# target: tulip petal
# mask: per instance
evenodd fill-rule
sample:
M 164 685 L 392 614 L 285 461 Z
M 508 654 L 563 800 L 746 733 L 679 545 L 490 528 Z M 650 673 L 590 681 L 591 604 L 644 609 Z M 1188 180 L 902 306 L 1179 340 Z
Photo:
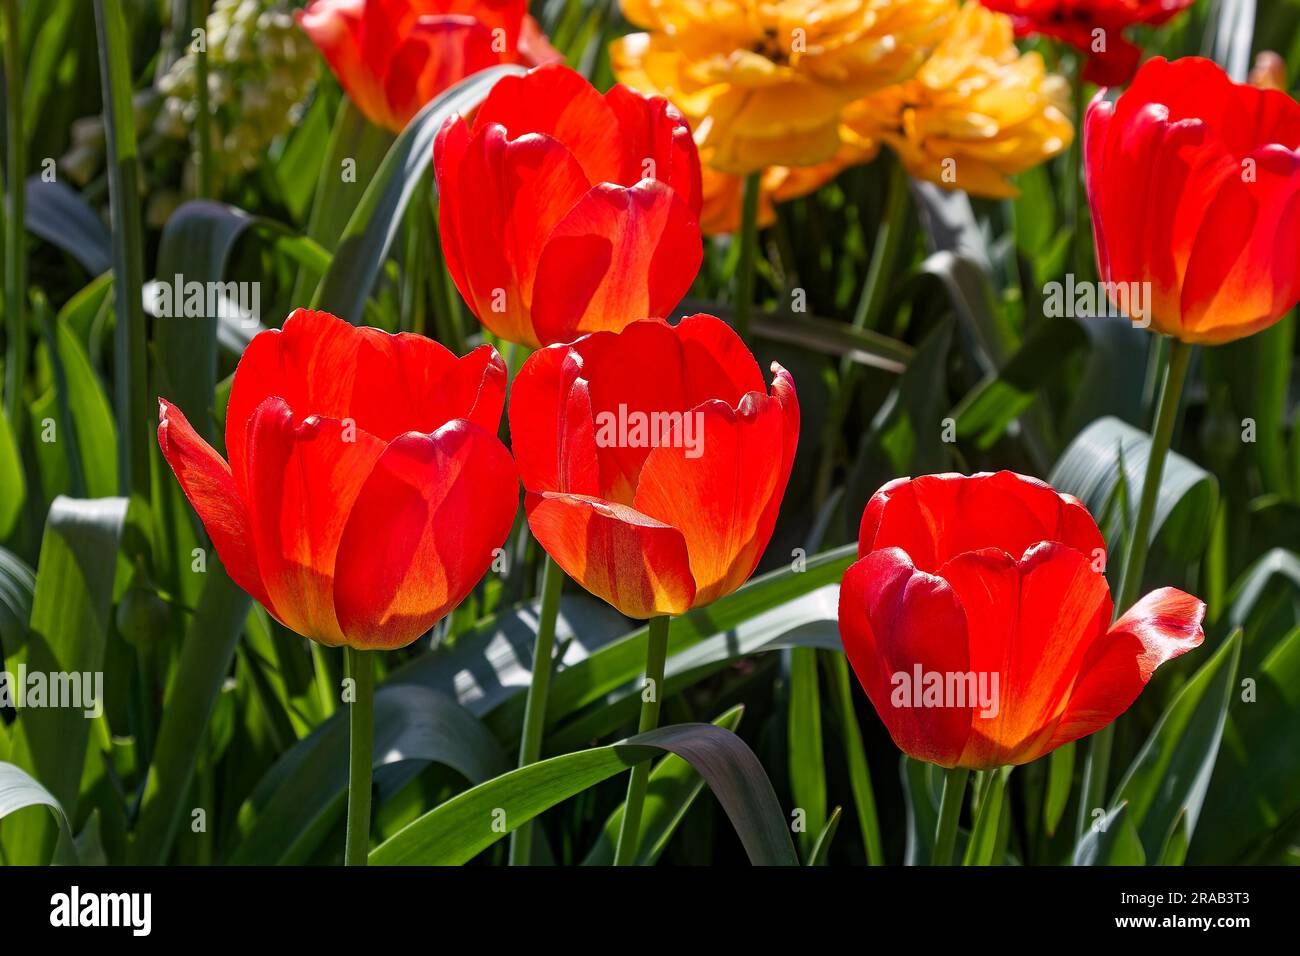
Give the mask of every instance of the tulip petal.
M 587 381 L 595 431 L 596 453 L 600 468 L 601 497 L 631 505 L 642 465 L 652 450 L 648 442 L 636 440 L 629 426 L 627 435 L 620 435 L 620 425 L 633 425 L 633 415 L 648 423 L 657 414 L 687 411 L 686 374 L 682 346 L 673 329 L 662 322 L 636 322 L 617 334 L 605 332 L 588 335 L 572 346 L 583 358 L 583 376 Z
M 603 184 L 593 187 L 556 226 L 541 253 L 532 302 L 533 321 L 539 339 L 546 342 L 569 341 L 581 332 L 602 330 L 619 331 L 632 321 L 669 315 L 695 279 L 702 259 L 702 247 L 697 219 L 683 201 L 663 182 L 645 180 L 630 188 Z
M 492 124 L 502 125 L 512 140 L 530 133 L 538 133 L 565 145 L 579 164 L 589 186 L 604 182 L 617 183 L 620 170 L 619 125 L 603 96 L 577 72 L 560 64 L 550 64 L 535 69 L 523 76 L 507 76 L 498 81 L 478 110 L 473 129 L 474 134 Z
M 462 245 L 459 218 L 461 208 L 459 174 L 471 139 L 469 124 L 457 113 L 444 122 L 435 139 L 433 155 L 435 179 L 438 198 L 438 221 L 440 246 L 450 275 L 457 288 L 469 303 L 470 287 L 464 266 L 472 252 Z
M 629 187 L 644 178 L 657 179 L 672 188 L 698 218 L 702 204 L 701 166 L 689 125 L 674 105 L 660 97 L 646 97 L 621 85 L 614 85 L 604 98 L 618 120 L 623 140 L 623 165 L 617 183 Z M 647 171 L 646 161 L 653 163 Z
M 251 539 L 248 513 L 228 465 L 195 431 L 178 407 L 160 399 L 158 439 L 162 454 L 176 476 L 186 496 L 202 521 L 231 580 L 274 614 L 274 608 L 261 579 L 256 554 Z
M 311 416 L 299 422 L 287 401 L 273 396 L 260 404 L 247 423 L 246 497 L 253 540 L 263 581 L 279 620 L 299 634 L 330 646 L 346 642 L 335 614 L 333 595 L 335 562 L 342 534 L 353 504 L 385 447 L 383 442 L 354 425 L 348 426 L 335 419 Z
M 513 383 L 509 413 L 512 449 L 525 487 L 531 490 L 561 492 L 599 497 L 601 493 L 599 464 L 588 384 L 582 377 L 582 355 L 567 346 L 553 346 L 535 352 L 525 363 Z
M 311 414 L 353 423 L 384 443 L 407 431 L 432 432 L 451 419 L 468 418 L 493 431 L 498 425 L 504 400 L 506 380 L 504 364 L 491 346 L 483 346 L 461 359 L 433 340 L 409 333 L 391 335 L 376 329 L 354 327 L 326 313 L 298 309 L 287 319 L 282 330 L 270 330 L 255 337 L 242 356 L 233 381 L 226 419 L 226 444 L 236 481 L 243 482 L 246 423 L 267 397 L 279 396 L 302 417 Z
M 595 595 L 609 603 L 628 616 L 643 619 L 666 614 L 680 614 L 691 607 L 696 594 L 683 533 L 623 505 L 587 496 L 529 492 L 525 498 L 530 528 L 540 544 L 569 576 Z
M 1300 249 L 1300 155 L 1278 145 L 1260 151 L 1248 160 L 1254 164 L 1247 182 L 1234 163 L 1232 175 L 1223 176 L 1200 225 L 1188 263 L 1181 296 L 1182 323 L 1188 340 L 1216 343 L 1246 336 L 1268 325 L 1300 300 L 1300 256 L 1278 254 L 1278 250 Z
M 674 330 L 682 350 L 684 365 L 684 407 L 693 408 L 710 399 L 720 399 L 735 408 L 748 392 L 765 392 L 766 385 L 758 363 L 742 339 L 730 325 L 711 315 L 697 314 L 682 319 Z
M 1111 723 L 1132 705 L 1155 671 L 1161 664 L 1199 646 L 1205 638 L 1201 626 L 1205 612 L 1205 604 L 1193 596 L 1172 588 L 1162 588 L 1143 597 L 1091 646 L 1079 669 L 1079 675 L 1066 706 L 1055 727 L 1048 750 L 1094 732 Z
M 547 239 L 589 189 L 589 183 L 571 152 L 555 138 L 530 132 L 509 140 L 505 126 L 491 124 L 476 128 L 454 175 L 454 188 L 443 189 L 442 202 L 451 212 L 450 227 L 458 231 L 448 246 L 460 256 L 457 272 L 467 284 L 458 287 L 481 321 L 503 339 L 532 346 L 543 344 L 529 319 L 540 258 Z
M 406 123 L 427 104 L 456 83 L 474 73 L 500 63 L 503 57 L 494 48 L 495 37 L 488 26 L 472 16 L 424 16 L 419 18 L 402 38 L 388 60 L 384 83 L 384 94 L 395 117 L 404 118 Z
M 697 591 L 694 603 L 700 607 L 738 588 L 752 572 L 768 542 L 772 527 L 762 527 L 770 502 L 783 496 L 785 473 L 771 463 L 784 459 L 784 417 L 778 400 L 758 393 L 747 396 L 735 411 L 723 401 L 712 401 L 682 415 L 667 441 L 651 451 L 640 473 L 634 504 L 639 512 L 682 530 Z
M 1030 547 L 1043 541 L 1056 541 L 1073 548 L 1091 560 L 1104 559 L 1106 549 L 1100 533 L 1085 507 L 1075 497 L 1059 494 L 1039 480 L 1009 472 L 968 476 L 952 474 L 922 476 L 913 480 L 892 482 L 876 494 L 883 500 L 870 502 L 864 513 L 858 551 L 895 546 L 903 548 L 920 569 L 934 572 L 955 555 L 994 547 L 1017 559 Z
M 397 131 L 402 126 L 391 114 L 384 97 L 381 72 L 373 67 L 363 51 L 364 21 L 367 5 L 364 0 L 318 0 L 295 14 L 297 22 L 324 56 L 331 70 L 353 103 L 376 124 Z M 377 62 L 384 62 L 386 54 Z
M 946 767 L 955 766 L 964 749 L 971 725 L 971 707 L 916 706 L 917 673 L 960 674 L 969 671 L 966 618 L 950 586 L 942 579 L 917 570 L 905 553 L 895 547 L 871 553 L 848 568 L 840 589 L 839 625 L 848 661 L 897 746 L 910 756 Z
M 452 421 L 431 435 L 410 432 L 395 439 L 382 453 L 358 495 L 342 533 L 334 577 L 334 600 L 341 629 L 351 647 L 392 649 L 410 644 L 461 602 L 490 567 L 496 550 L 506 541 L 518 506 L 518 487 L 513 462 L 496 435 L 469 421 Z
M 1045 543 L 1032 548 L 1021 560 L 994 549 L 958 555 L 946 563 L 940 572 L 960 601 L 967 620 L 970 670 L 992 688 L 992 675 L 997 674 L 997 700 L 991 716 L 976 710 L 961 762 L 963 766 L 983 768 L 1027 762 L 1046 752 L 1046 745 L 1089 648 L 1105 631 L 1113 611 L 1106 580 L 1082 553 L 1058 543 Z

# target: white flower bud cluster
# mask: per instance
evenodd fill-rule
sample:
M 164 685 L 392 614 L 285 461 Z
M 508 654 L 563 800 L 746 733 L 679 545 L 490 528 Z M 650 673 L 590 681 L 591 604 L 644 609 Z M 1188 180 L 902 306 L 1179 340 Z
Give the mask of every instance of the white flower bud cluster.
M 214 0 L 202 38 L 207 50 L 210 129 L 214 183 L 219 193 L 223 184 L 258 167 L 272 142 L 300 122 L 306 101 L 319 74 L 320 55 L 304 32 L 297 27 L 287 0 Z M 159 77 L 155 85 L 135 92 L 132 105 L 142 155 L 150 169 L 140 178 L 146 220 L 151 227 L 161 226 L 185 197 L 196 194 L 197 176 L 196 88 L 198 59 L 193 47 L 200 37 L 186 37 L 187 52 Z M 106 146 L 103 118 L 97 115 L 76 120 L 71 127 L 71 147 L 58 161 L 59 170 L 78 186 L 90 188 L 97 200 L 105 195 L 96 185 L 104 167 Z M 166 171 L 181 169 L 179 182 Z
M 290 9 L 280 0 L 216 0 L 207 21 L 208 85 L 214 171 L 219 179 L 255 169 L 264 159 L 266 147 L 300 120 L 305 101 L 317 77 L 320 59 L 314 46 L 295 23 Z M 197 56 L 192 50 L 176 61 L 157 83 L 163 98 L 153 129 L 164 138 L 195 140 Z

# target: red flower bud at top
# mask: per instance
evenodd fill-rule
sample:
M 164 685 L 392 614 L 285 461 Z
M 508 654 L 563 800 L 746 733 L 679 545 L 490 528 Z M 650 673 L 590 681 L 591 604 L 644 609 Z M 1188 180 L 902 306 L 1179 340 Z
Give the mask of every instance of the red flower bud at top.
M 1123 289 L 1127 300 L 1147 303 L 1131 316 L 1185 342 L 1217 344 L 1245 337 L 1278 321 L 1300 298 L 1300 106 L 1284 93 L 1233 83 L 1219 66 L 1205 59 L 1187 58 L 1170 62 L 1155 57 L 1144 65 L 1130 87 L 1113 104 L 1099 94 L 1088 110 L 1085 125 L 1085 170 L 1099 271 L 1110 289 Z
M 1083 80 L 1105 86 L 1123 85 L 1131 80 L 1141 58 L 1141 50 L 1123 36 L 1123 30 L 1136 25 L 1153 26 L 1162 24 L 1192 5 L 1195 0 L 979 0 L 985 7 L 1011 16 L 1018 36 L 1038 34 L 1055 38 L 1071 45 L 1087 57 L 1083 74 Z
M 479 319 L 498 337 L 532 347 L 570 341 L 588 332 L 621 330 L 635 320 L 667 317 L 693 282 L 703 257 L 698 217 L 701 204 L 700 164 L 689 127 L 676 108 L 660 97 L 646 97 L 618 85 L 602 96 L 576 72 L 555 64 L 500 81 L 478 109 L 472 126 L 456 116 L 441 130 L 434 149 L 443 248 L 454 283 Z
M 422 107 L 460 80 L 480 70 L 504 63 L 532 66 L 561 59 L 527 11 L 527 0 L 315 0 L 296 15 L 299 24 L 322 52 L 338 80 L 353 102 L 373 123 L 399 133 Z

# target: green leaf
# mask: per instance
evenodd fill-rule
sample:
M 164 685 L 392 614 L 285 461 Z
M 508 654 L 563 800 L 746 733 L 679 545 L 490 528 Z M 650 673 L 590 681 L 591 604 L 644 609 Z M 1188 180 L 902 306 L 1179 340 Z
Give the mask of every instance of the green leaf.
M 78 497 L 101 498 L 113 495 L 118 488 L 118 456 L 117 433 L 112 408 L 84 349 L 65 321 L 57 318 L 47 330 L 47 351 L 53 366 L 59 423 L 55 450 L 76 463 L 72 487 Z M 75 458 L 67 450 L 68 441 L 75 443 Z M 39 431 L 42 422 L 38 421 L 33 424 Z
M 678 658 L 680 654 L 711 637 L 735 646 L 736 635 L 728 633 L 742 625 L 757 647 L 808 620 L 809 602 L 796 609 L 786 605 L 826 586 L 837 583 L 856 556 L 856 545 L 848 545 L 810 557 L 800 571 L 788 566 L 750 580 L 738 590 L 704 608 L 694 609 L 672 619 L 669 632 L 667 683 L 671 689 L 674 676 L 684 668 L 713 666 L 716 660 L 731 660 L 730 656 L 719 657 L 713 645 L 701 651 L 701 658 Z M 554 675 L 546 715 L 548 727 L 634 682 L 644 669 L 646 627 L 640 627 Z M 490 724 L 500 740 L 514 741 L 522 724 L 523 697 L 517 692 L 493 713 Z M 819 596 L 809 600 L 823 606 L 830 598 Z M 833 601 L 826 616 L 834 619 Z
M 1190 837 L 1188 830 L 1188 818 L 1186 812 L 1182 812 L 1178 817 L 1170 837 L 1159 859 L 1159 866 L 1180 866 L 1184 864 L 1187 854 Z
M 1006 783 L 1013 767 L 1007 766 L 988 771 L 987 781 L 979 799 L 978 811 L 963 859 L 963 865 L 989 866 L 999 858 L 998 846 L 1002 815 L 1011 813 L 1005 799 Z
M 900 773 L 903 787 L 906 822 L 905 865 L 928 864 L 933 856 L 934 840 L 938 822 L 938 808 L 932 776 L 934 772 L 934 766 L 903 754 L 900 759 Z
M 650 775 L 642 816 L 636 865 L 653 865 L 662 854 L 676 829 L 705 785 L 705 781 L 684 758 L 670 753 L 657 762 Z M 616 844 L 626 805 L 621 802 L 607 819 L 600 836 L 583 861 L 583 865 L 607 866 L 613 863 Z M 745 709 L 741 704 L 727 711 L 712 722 L 716 726 L 735 732 Z
M 313 296 L 313 308 L 323 309 L 354 323 L 361 321 L 365 305 L 402 222 L 407 206 L 424 176 L 431 175 L 431 157 L 434 140 L 445 120 L 457 113 L 465 115 L 475 108 L 502 77 L 527 72 L 520 66 L 504 65 L 483 70 L 465 79 L 424 107 L 412 120 L 394 143 L 364 194 L 341 237 L 332 263 Z
M 185 811 L 184 798 L 190 787 L 217 697 L 229 672 L 230 663 L 250 604 L 250 598 L 232 582 L 214 554 L 199 604 L 187 630 L 175 674 L 168 689 L 138 814 L 138 820 L 130 853 L 133 863 L 163 864 L 167 859 Z
M 26 496 L 26 483 L 22 467 L 22 462 L 14 435 L 7 416 L 0 414 L 0 541 L 6 540 L 13 532 L 18 522 Z
M 70 254 L 77 259 L 90 275 L 97 276 L 109 269 L 112 263 L 110 235 L 100 218 L 77 192 L 61 181 L 45 181 L 40 174 L 27 178 L 25 194 L 26 212 L 25 223 L 28 231 Z
M 1238 667 L 1242 643 L 1240 630 L 1235 631 L 1190 679 L 1161 718 L 1122 779 L 1111 806 L 1126 803 L 1129 808 L 1128 815 L 1150 857 L 1160 859 L 1181 818 L 1189 838 L 1194 834 L 1200 812 L 1213 773 Z
M 828 857 L 830 845 L 838 828 L 842 813 L 842 807 L 836 806 L 817 838 L 807 861 L 807 866 L 824 866 Z
M 127 499 L 79 500 L 59 497 L 50 509 L 41 549 L 28 639 L 10 664 L 25 666 L 28 673 L 81 675 L 78 685 L 88 676 L 101 672 L 118 567 L 118 551 L 127 517 Z M 83 714 L 84 707 L 21 707 L 13 730 L 10 759 L 42 782 L 71 818 L 75 816 L 91 723 Z M 47 863 L 57 834 L 50 826 L 32 825 L 3 833 L 5 855 L 10 863 Z
M 341 817 L 346 801 L 348 781 L 348 715 L 341 711 L 296 744 L 278 760 L 239 811 L 239 842 L 233 847 L 228 862 L 236 865 L 304 863 Z M 501 747 L 474 716 L 449 697 L 420 686 L 388 683 L 375 694 L 375 769 L 386 768 L 401 763 L 417 769 L 433 761 L 451 768 L 472 783 L 480 783 L 507 769 L 508 763 Z
M 1126 529 L 1134 525 L 1151 445 L 1151 436 L 1115 418 L 1105 417 L 1090 424 L 1068 447 L 1047 479 L 1056 490 L 1076 495 L 1099 520 L 1111 554 L 1116 555 Z M 1218 484 L 1214 476 L 1178 453 L 1171 451 L 1166 461 L 1151 529 L 1152 544 L 1160 548 L 1169 564 L 1184 565 L 1198 558 L 1208 541 L 1218 497 Z M 1127 484 L 1128 515 L 1112 505 L 1123 480 Z M 1153 560 L 1148 566 L 1148 577 L 1152 579 L 1169 573 Z
M 665 692 L 668 697 L 705 679 L 744 657 L 773 651 L 804 647 L 842 653 L 842 645 L 832 611 L 825 609 L 834 597 L 832 589 L 827 588 L 747 621 L 731 632 L 721 633 L 671 655 L 665 668 Z M 639 674 L 635 674 L 548 735 L 548 748 L 555 752 L 573 749 L 614 731 L 635 718 L 640 702 Z M 509 731 L 495 714 L 492 723 L 501 737 Z
M 1063 363 L 1088 343 L 1088 336 L 1077 321 L 1066 318 L 1040 320 L 1034 323 L 1022 344 L 997 372 L 986 376 L 949 414 L 955 419 L 958 438 L 973 439 L 979 450 L 988 450 L 1002 437 L 1008 426 L 1025 412 L 1034 402 L 1040 389 L 1061 376 Z
M 877 412 L 860 446 L 846 496 L 848 501 L 861 505 L 885 481 L 898 475 L 945 471 L 951 459 L 951 446 L 943 440 L 943 419 L 951 406 L 946 391 L 946 369 L 953 328 L 950 320 L 940 324 L 928 334 L 889 396 Z M 848 514 L 861 514 L 850 507 Z
M 0 661 L 17 653 L 26 643 L 35 587 L 35 574 L 21 559 L 4 548 L 0 548 Z
M 1234 701 L 1209 790 L 1190 851 L 1190 862 L 1197 865 L 1248 862 L 1275 863 L 1294 838 L 1300 811 L 1300 755 L 1295 742 L 1300 739 L 1300 626 L 1280 639 L 1255 672 L 1248 675 L 1255 679 L 1248 699 L 1244 688 Z
M 852 695 L 852 687 L 847 660 L 842 653 L 834 652 L 823 656 L 828 666 L 832 697 L 844 746 L 846 763 L 867 859 L 871 865 L 883 865 L 885 861 L 874 792 Z
M 788 652 L 790 685 L 787 728 L 789 773 L 792 797 L 796 809 L 805 813 L 805 827 L 799 836 L 805 858 L 810 857 L 816 840 L 826 823 L 827 793 L 821 723 L 821 708 L 817 666 L 817 649 L 809 647 L 793 647 Z
M 1076 754 L 1076 743 L 1071 741 L 1052 752 L 1049 758 L 1047 789 L 1043 805 L 1043 824 L 1046 832 L 1050 837 L 1055 834 L 1068 803 L 1073 779 Z
M 1109 865 L 1114 866 L 1142 866 L 1146 861 L 1144 849 L 1126 802 L 1121 802 L 1085 832 L 1076 847 L 1072 861 L 1075 866 Z
M 1247 627 L 1268 607 L 1270 594 L 1279 592 L 1286 598 L 1300 597 L 1300 555 L 1282 548 L 1275 548 L 1268 551 L 1251 565 L 1235 583 L 1227 599 L 1228 611 L 1225 619 L 1228 627 Z M 1248 643 L 1253 634 L 1248 632 Z
M 1258 469 L 1264 488 L 1273 494 L 1286 495 L 1292 487 L 1287 458 L 1287 414 L 1295 340 L 1295 318 L 1292 314 L 1260 332 L 1223 346 L 1203 351 L 1203 372 L 1210 394 L 1224 397 L 1226 429 L 1236 433 L 1248 419 L 1254 432 L 1249 443 L 1238 441 L 1239 433 L 1228 447 L 1234 454 L 1234 467 Z M 1238 454 L 1247 449 L 1250 455 Z
M 0 762 L 0 820 L 13 812 L 29 807 L 45 806 L 51 809 L 66 838 L 71 842 L 72 836 L 69 820 L 60 802 L 29 774 L 19 766 L 6 762 Z
M 754 865 L 799 865 L 784 816 L 762 765 L 738 736 L 712 724 L 683 724 L 643 733 L 611 745 L 558 756 L 507 773 L 459 795 L 420 817 L 370 853 L 370 863 L 383 865 L 406 864 L 452 865 L 465 863 L 512 830 L 547 809 L 661 752 L 673 753 L 688 761 L 704 778 L 726 812 Z
M 94 0 L 107 143 L 110 204 L 114 227 L 112 235 L 116 324 L 115 329 L 115 409 L 119 438 L 123 444 L 119 456 L 119 492 L 144 500 L 149 497 L 151 433 L 141 425 L 152 420 L 153 410 L 148 389 L 146 326 L 143 308 L 143 233 L 140 216 L 139 163 L 135 131 L 129 38 L 120 0 Z
M 499 612 L 479 623 L 472 631 L 459 635 L 450 647 L 445 644 L 392 670 L 387 683 L 410 683 L 424 686 L 453 698 L 473 714 L 483 719 L 514 698 L 520 702 L 510 744 L 516 743 L 522 720 L 524 694 L 531 679 L 534 637 L 540 611 L 540 601 L 527 601 Z M 558 668 L 571 667 L 621 636 L 627 620 L 610 606 L 582 592 L 562 595 L 556 634 Z

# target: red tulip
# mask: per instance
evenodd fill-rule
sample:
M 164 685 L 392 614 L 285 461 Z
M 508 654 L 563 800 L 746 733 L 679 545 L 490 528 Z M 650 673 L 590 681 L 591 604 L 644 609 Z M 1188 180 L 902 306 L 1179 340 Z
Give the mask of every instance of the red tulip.
M 1039 34 L 1056 38 L 1073 46 L 1088 57 L 1083 76 L 1085 80 L 1102 85 L 1123 85 L 1132 78 L 1141 56 L 1141 50 L 1123 37 L 1123 30 L 1135 25 L 1159 25 L 1193 4 L 1194 0 L 980 0 L 987 8 L 1010 15 L 1019 36 Z
M 419 336 L 354 327 L 326 313 L 298 310 L 277 330 L 259 333 L 246 349 L 234 376 L 226 417 L 227 463 L 195 433 L 178 408 L 160 400 L 159 442 L 164 455 L 208 531 L 230 577 L 287 627 L 322 644 L 368 649 L 401 647 L 415 640 L 468 595 L 509 533 L 517 508 L 518 483 L 511 457 L 496 436 L 507 379 L 502 361 L 489 345 L 458 359 L 439 344 Z
M 554 346 L 532 354 L 512 386 L 509 413 L 513 446 L 527 493 L 526 506 L 532 534 L 567 574 L 628 616 L 646 618 L 704 605 L 736 589 L 750 576 L 769 540 L 790 473 L 798 437 L 799 409 L 792 377 L 775 362 L 770 396 L 757 363 L 733 330 L 715 317 L 697 314 L 672 327 L 652 320 L 634 323 L 620 333 L 597 332 L 566 346 Z
M 498 337 L 533 347 L 567 341 L 593 331 L 618 331 L 637 319 L 668 316 L 694 280 L 703 255 L 698 219 L 701 204 L 700 165 L 690 129 L 676 108 L 661 98 L 644 96 L 617 85 L 603 96 L 573 70 L 555 64 L 500 81 L 479 108 L 472 127 L 456 116 L 441 130 L 435 148 L 442 246 L 455 284 L 480 320 Z
M 1187 342 L 1217 344 L 1247 336 L 1277 321 L 1300 301 L 1300 105 L 1283 93 L 1234 83 L 1212 62 L 1194 57 L 1169 62 L 1157 57 L 1145 64 L 1128 90 L 1114 104 L 1097 97 L 1088 110 L 1085 128 L 1085 170 L 1101 279 L 1111 283 L 1150 283 L 1149 319 L 1155 329 Z
M 1106 550 L 1097 526 L 1081 502 L 1031 478 L 1002 472 L 970 476 L 940 475 L 895 480 L 879 490 L 867 505 L 861 524 L 858 561 L 845 573 L 840 596 L 840 631 L 850 663 L 894 741 L 907 755 L 943 766 L 979 769 L 1026 763 L 1109 724 L 1132 704 L 1157 667 L 1202 643 L 1203 602 L 1167 587 L 1143 597 L 1112 626 L 1112 601 L 1103 571 Z
M 457 82 L 482 69 L 504 63 L 532 66 L 561 59 L 527 11 L 527 0 L 316 0 L 296 15 L 298 22 L 323 54 L 348 96 L 373 123 L 399 133 L 422 107 Z

